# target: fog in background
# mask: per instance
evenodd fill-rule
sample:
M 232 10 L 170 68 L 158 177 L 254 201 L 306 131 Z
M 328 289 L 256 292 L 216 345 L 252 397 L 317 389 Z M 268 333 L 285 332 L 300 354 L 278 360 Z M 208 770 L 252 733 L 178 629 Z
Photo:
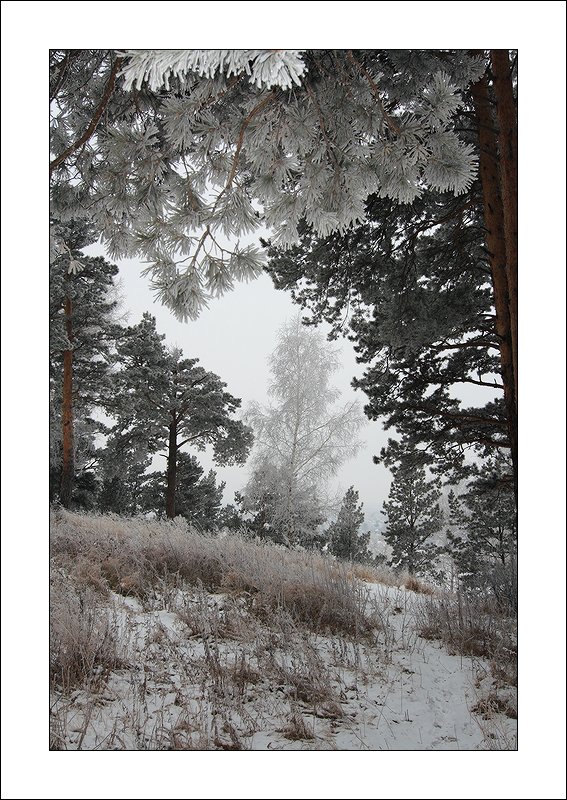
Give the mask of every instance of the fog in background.
M 181 322 L 155 298 L 150 286 L 150 279 L 141 275 L 144 265 L 133 259 L 124 259 L 116 262 L 120 269 L 118 289 L 123 301 L 119 313 L 128 315 L 123 324 L 136 325 L 146 310 L 156 317 L 158 333 L 166 335 L 165 345 L 181 347 L 185 357 L 198 358 L 204 368 L 219 375 L 226 384 L 229 392 L 242 400 L 242 410 L 252 401 L 267 403 L 270 375 L 267 360 L 277 343 L 278 331 L 285 322 L 299 311 L 299 306 L 292 302 L 290 294 L 274 288 L 270 277 L 265 274 L 252 281 L 235 284 L 234 290 L 219 298 L 213 298 L 195 321 Z M 363 443 L 357 456 L 346 462 L 329 485 L 330 494 L 340 499 L 352 484 L 357 491 L 364 506 L 367 526 L 371 524 L 371 516 L 381 518 L 379 511 L 388 494 L 391 474 L 384 466 L 374 464 L 372 458 L 394 433 L 384 431 L 380 423 L 368 421 L 358 435 Z M 330 348 L 339 350 L 341 367 L 332 377 L 331 383 L 342 392 L 337 402 L 342 405 L 356 399 L 362 407 L 367 399 L 363 392 L 354 390 L 350 384 L 353 377 L 362 375 L 363 365 L 356 364 L 353 343 L 341 338 L 329 343 Z M 188 451 L 195 455 L 205 470 L 214 469 L 220 482 L 225 480 L 224 503 L 234 503 L 234 492 L 244 488 L 250 473 L 250 459 L 244 466 L 218 467 L 213 463 L 211 451 L 200 452 L 193 449 Z M 104 247 L 94 245 L 83 250 L 88 255 L 105 255 Z M 154 462 L 156 468 L 164 469 L 165 459 L 159 456 Z M 331 327 L 323 323 L 318 329 L 327 334 Z

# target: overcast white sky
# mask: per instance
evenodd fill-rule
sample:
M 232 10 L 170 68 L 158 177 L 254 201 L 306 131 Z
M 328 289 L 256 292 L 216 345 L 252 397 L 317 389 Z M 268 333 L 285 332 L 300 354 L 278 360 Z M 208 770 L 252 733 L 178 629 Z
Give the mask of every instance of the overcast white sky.
M 196 321 L 179 322 L 169 310 L 156 301 L 149 285 L 149 278 L 140 275 L 142 265 L 134 260 L 119 261 L 123 310 L 130 312 L 128 324 L 137 324 L 145 310 L 156 316 L 158 332 L 166 334 L 166 344 L 179 346 L 187 357 L 198 357 L 203 367 L 219 375 L 227 384 L 228 391 L 241 399 L 243 409 L 251 401 L 266 402 L 269 379 L 268 356 L 276 346 L 278 331 L 285 321 L 298 312 L 299 306 L 293 303 L 289 293 L 275 290 L 269 276 L 265 275 L 247 283 L 236 284 L 235 289 L 221 297 L 212 299 Z M 357 489 L 367 517 L 377 512 L 387 497 L 391 477 L 388 469 L 373 463 L 372 458 L 387 441 L 388 436 L 379 422 L 368 422 L 361 432 L 362 447 L 356 457 L 346 462 L 330 485 L 331 492 L 343 494 L 351 484 Z M 363 406 L 367 396 L 349 386 L 353 376 L 362 374 L 362 366 L 356 364 L 352 343 L 341 339 L 329 343 L 329 347 L 340 350 L 341 368 L 334 374 L 332 383 L 341 391 L 340 404 L 355 399 Z M 220 480 L 226 480 L 225 502 L 233 502 L 234 491 L 242 489 L 249 475 L 249 467 L 216 467 L 208 453 L 193 452 L 204 467 L 215 469 Z M 91 254 L 105 254 L 100 244 L 84 250 Z M 326 324 L 320 328 L 328 333 L 329 328 Z

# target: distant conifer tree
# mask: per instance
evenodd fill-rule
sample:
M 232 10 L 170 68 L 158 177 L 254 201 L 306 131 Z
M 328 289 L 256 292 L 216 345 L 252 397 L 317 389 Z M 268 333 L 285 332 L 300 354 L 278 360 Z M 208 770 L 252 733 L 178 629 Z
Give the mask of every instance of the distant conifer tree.
M 439 545 L 434 542 L 433 536 L 441 531 L 443 519 L 439 503 L 441 494 L 438 480 L 427 480 L 425 468 L 419 452 L 402 446 L 398 448 L 398 457 L 397 464 L 391 466 L 393 478 L 389 493 L 388 500 L 384 502 L 383 511 L 386 517 L 386 527 L 382 536 L 392 549 L 392 554 L 388 564 L 397 569 L 407 569 L 410 575 L 431 575 L 436 573 L 436 559 L 440 551 Z
M 351 561 L 368 562 L 373 558 L 368 546 L 371 532 L 361 533 L 359 529 L 364 520 L 363 504 L 358 505 L 359 497 L 358 493 L 352 485 L 347 491 L 343 499 L 337 518 L 327 529 L 327 536 L 330 541 L 330 552 L 338 558 Z

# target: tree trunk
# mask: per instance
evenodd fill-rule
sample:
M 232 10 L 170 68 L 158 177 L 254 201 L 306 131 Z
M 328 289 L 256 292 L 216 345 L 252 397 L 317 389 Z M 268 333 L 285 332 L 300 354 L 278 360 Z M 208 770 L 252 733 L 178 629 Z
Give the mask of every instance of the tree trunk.
M 63 449 L 61 483 L 60 488 L 60 501 L 63 507 L 70 508 L 74 479 L 74 431 L 73 408 L 73 355 L 72 344 L 73 340 L 72 317 L 72 302 L 70 297 L 66 296 L 64 302 L 67 338 L 71 344 L 71 348 L 64 351 L 63 356 L 63 394 L 62 417 L 62 443 Z
M 511 67 L 508 50 L 492 50 L 491 57 L 494 90 L 499 128 L 499 145 L 500 173 L 506 249 L 506 269 L 508 284 L 510 321 L 511 326 L 516 406 L 518 401 L 518 159 L 518 142 L 517 119 L 513 90 Z
M 498 141 L 491 109 L 488 88 L 488 80 L 486 75 L 471 87 L 478 127 L 480 155 L 480 175 L 483 197 L 483 207 L 486 242 L 491 270 L 496 318 L 495 327 L 500 347 L 500 357 L 508 433 L 514 477 L 514 490 L 517 501 L 517 418 L 516 387 L 510 311 L 510 297 L 508 284 L 506 243 L 504 229 L 504 213 L 500 183 Z
M 414 575 L 414 563 L 413 556 L 411 553 L 408 557 L 407 565 L 408 575 L 411 577 L 415 576 Z
M 286 530 L 286 534 L 289 544 L 293 546 L 296 544 L 295 529 L 295 522 L 293 508 L 293 489 L 292 478 L 290 475 L 287 489 Z
M 174 412 L 172 421 L 169 427 L 169 437 L 168 450 L 167 473 L 166 506 L 166 517 L 173 519 L 175 515 L 176 482 L 177 462 L 177 419 Z

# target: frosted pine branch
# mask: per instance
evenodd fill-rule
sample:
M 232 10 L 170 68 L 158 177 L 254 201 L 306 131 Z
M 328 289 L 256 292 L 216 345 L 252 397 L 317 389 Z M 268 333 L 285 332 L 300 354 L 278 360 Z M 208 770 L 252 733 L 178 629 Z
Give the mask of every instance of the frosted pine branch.
M 129 50 L 119 54 L 123 61 L 113 96 L 104 95 L 116 65 L 116 54 L 109 51 L 107 64 L 90 51 L 75 60 L 77 85 L 58 98 L 52 121 L 52 213 L 57 220 L 88 218 L 100 233 L 111 257 L 143 257 L 161 300 L 183 318 L 195 316 L 210 294 L 218 295 L 232 287 L 235 280 L 251 278 L 261 269 L 262 254 L 240 248 L 238 240 L 265 227 L 273 243 L 285 248 L 297 243 L 299 222 L 304 219 L 316 235 L 344 233 L 365 220 L 367 198 L 374 194 L 410 204 L 428 189 L 461 193 L 469 188 L 477 172 L 476 152 L 455 133 L 453 119 L 463 92 L 483 67 L 482 60 L 454 50 L 442 59 L 431 51 L 172 50 Z M 105 113 L 99 119 L 100 97 L 105 96 Z
M 220 72 L 228 77 L 232 75 L 246 74 L 252 84 L 259 89 L 277 87 L 287 89 L 301 84 L 300 78 L 305 73 L 306 67 L 300 55 L 302 51 L 288 50 L 151 50 L 126 50 L 122 55 L 129 58 L 121 73 L 124 78 L 125 90 L 140 89 L 145 81 L 153 92 L 164 88 L 169 91 L 171 76 L 185 81 L 191 72 L 200 77 L 213 78 Z

